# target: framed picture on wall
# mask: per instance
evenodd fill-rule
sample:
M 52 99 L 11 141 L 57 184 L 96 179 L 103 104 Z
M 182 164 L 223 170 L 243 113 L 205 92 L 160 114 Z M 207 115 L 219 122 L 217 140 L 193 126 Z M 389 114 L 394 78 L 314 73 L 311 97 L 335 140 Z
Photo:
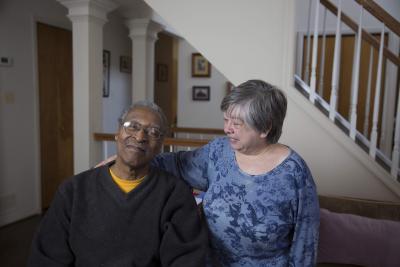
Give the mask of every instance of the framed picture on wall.
M 120 56 L 120 72 L 131 73 L 132 71 L 132 61 L 131 57 L 127 56 Z
M 106 50 L 103 50 L 103 97 L 109 97 L 110 89 L 110 63 L 111 58 L 110 51 Z
M 209 101 L 210 99 L 210 86 L 193 86 L 192 89 L 192 100 L 197 101 Z
M 210 77 L 211 75 L 211 66 L 210 62 L 208 62 L 206 58 L 205 58 L 199 53 L 192 53 L 192 77 Z

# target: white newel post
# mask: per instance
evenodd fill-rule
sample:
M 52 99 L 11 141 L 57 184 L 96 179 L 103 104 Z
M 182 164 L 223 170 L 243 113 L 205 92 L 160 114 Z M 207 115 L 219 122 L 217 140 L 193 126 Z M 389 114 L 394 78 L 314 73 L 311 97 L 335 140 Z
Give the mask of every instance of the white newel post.
M 129 36 L 132 40 L 132 102 L 140 100 L 147 100 L 154 101 L 154 52 L 155 42 L 157 39 L 157 35 L 163 28 L 161 25 L 149 19 L 132 19 L 127 21 L 126 25 L 129 27 Z
M 102 126 L 102 61 L 103 39 L 103 26 L 107 21 L 107 13 L 116 8 L 116 4 L 109 0 L 57 0 L 63 5 L 68 8 L 68 16 L 72 22 L 73 26 L 73 96 L 74 162 L 74 173 L 84 171 L 100 161 L 102 157 L 102 143 L 94 141 L 93 132 L 101 132 Z

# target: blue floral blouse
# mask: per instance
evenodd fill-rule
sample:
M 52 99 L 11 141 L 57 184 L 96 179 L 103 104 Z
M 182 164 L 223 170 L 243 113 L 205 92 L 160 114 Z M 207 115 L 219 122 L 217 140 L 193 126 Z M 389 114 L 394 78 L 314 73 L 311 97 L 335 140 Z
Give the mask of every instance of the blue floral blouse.
M 210 233 L 211 251 L 211 260 L 214 266 L 252 266 L 256 267 L 267 266 L 314 266 L 316 259 L 319 223 L 319 208 L 316 187 L 309 169 L 304 161 L 295 151 L 291 150 L 290 155 L 280 164 L 272 170 L 262 175 L 249 175 L 240 170 L 237 164 L 234 152 L 231 148 L 227 138 L 218 138 L 197 150 L 174 153 L 162 153 L 155 159 L 154 164 L 184 179 L 193 187 L 204 191 L 203 206 Z

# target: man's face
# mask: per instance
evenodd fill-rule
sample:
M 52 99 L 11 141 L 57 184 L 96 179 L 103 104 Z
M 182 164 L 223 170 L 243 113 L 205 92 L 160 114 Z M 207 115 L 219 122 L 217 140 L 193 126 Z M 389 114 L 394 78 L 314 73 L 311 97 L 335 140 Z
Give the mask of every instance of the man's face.
M 143 107 L 138 107 L 129 112 L 126 117 L 116 136 L 117 148 L 117 160 L 133 169 L 147 168 L 152 159 L 160 152 L 163 140 L 163 136 L 156 138 L 154 133 L 161 130 L 161 122 L 159 116 L 151 111 L 150 109 Z

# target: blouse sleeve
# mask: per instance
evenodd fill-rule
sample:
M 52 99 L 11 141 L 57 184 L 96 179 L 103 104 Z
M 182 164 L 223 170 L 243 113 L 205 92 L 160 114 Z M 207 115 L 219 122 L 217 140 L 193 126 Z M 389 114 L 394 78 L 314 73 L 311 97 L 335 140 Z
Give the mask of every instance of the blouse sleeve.
M 186 266 L 201 267 L 205 266 L 205 262 L 208 246 L 208 238 L 206 228 L 200 217 L 200 214 L 190 190 L 184 182 L 179 180 L 169 198 L 164 208 L 161 218 L 161 225 L 163 234 L 160 246 L 160 258 L 162 266 L 168 266 L 175 267 Z
M 68 242 L 69 232 L 69 223 L 70 219 L 68 206 L 68 202 L 59 190 L 56 194 L 54 199 L 50 207 L 43 218 L 35 235 L 32 243 L 30 256 L 28 262 L 28 267 L 39 266 L 49 266 L 60 267 L 71 266 L 73 265 L 74 257 Z
M 316 262 L 319 231 L 319 205 L 316 187 L 311 174 L 306 165 L 302 180 L 304 181 L 298 190 L 297 214 L 295 214 L 295 225 L 293 239 L 290 251 L 290 266 L 307 266 L 311 267 L 315 266 Z
M 192 151 L 184 151 L 167 153 L 163 153 L 159 155 L 153 160 L 152 165 L 157 167 L 172 174 L 177 177 L 184 179 L 191 186 L 197 189 L 204 191 L 208 188 L 208 168 L 210 144 L 204 146 Z

